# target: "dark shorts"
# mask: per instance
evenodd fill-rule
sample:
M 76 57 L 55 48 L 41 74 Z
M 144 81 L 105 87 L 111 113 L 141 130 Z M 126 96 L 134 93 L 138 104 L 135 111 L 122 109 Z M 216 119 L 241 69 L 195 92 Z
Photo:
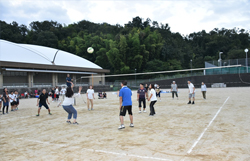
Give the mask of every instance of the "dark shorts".
M 11 106 L 17 105 L 17 103 L 18 102 L 15 101 L 11 102 Z
M 17 105 L 19 105 L 19 99 L 18 97 L 16 103 L 17 101 Z
M 158 93 L 156 93 L 156 97 L 159 96 L 160 98 L 160 95 L 161 91 Z
M 48 103 L 39 103 L 39 107 L 40 109 L 43 105 L 46 109 L 50 109 L 49 108 L 47 104 Z
M 59 95 L 56 95 L 56 98 L 59 98 Z
M 52 98 L 54 98 L 54 94 L 52 94 Z
M 120 116 L 125 116 L 126 115 L 126 111 L 128 111 L 129 115 L 133 115 L 132 112 L 132 105 L 130 106 L 122 106 L 120 110 Z

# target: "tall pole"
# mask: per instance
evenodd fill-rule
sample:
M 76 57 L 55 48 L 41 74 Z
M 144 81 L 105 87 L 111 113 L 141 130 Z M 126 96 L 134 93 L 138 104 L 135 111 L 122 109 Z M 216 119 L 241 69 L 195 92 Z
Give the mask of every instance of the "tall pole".
M 92 75 L 92 86 L 94 86 L 94 85 L 93 82 L 94 84 L 93 79 L 93 73 Z
M 248 59 L 247 52 L 248 54 L 248 50 L 247 47 L 244 51 L 246 52 L 246 73 L 248 73 Z
M 192 75 L 192 59 L 190 60 L 191 68 L 191 77 Z
M 219 54 L 220 66 L 222 66 L 221 61 L 221 54 L 223 54 L 223 52 L 219 52 Z
M 135 87 L 136 85 L 136 68 L 135 70 Z

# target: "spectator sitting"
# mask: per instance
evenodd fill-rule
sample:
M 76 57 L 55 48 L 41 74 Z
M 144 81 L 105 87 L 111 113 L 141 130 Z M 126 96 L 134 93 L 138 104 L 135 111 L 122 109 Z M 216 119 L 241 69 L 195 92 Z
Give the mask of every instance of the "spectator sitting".
M 102 95 L 104 99 L 105 97 L 107 100 L 107 95 L 105 91 L 104 91 Z
M 30 94 L 31 99 L 32 98 L 36 97 L 35 96 L 35 93 L 34 95 L 32 91 Z
M 103 99 L 103 97 L 102 92 L 98 92 L 98 99 Z
M 29 93 L 26 91 L 25 90 L 24 96 L 25 98 L 29 98 Z

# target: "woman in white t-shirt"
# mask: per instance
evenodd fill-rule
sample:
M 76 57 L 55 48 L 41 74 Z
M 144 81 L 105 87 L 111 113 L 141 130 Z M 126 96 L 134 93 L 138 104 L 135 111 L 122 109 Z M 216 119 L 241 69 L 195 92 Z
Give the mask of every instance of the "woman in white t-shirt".
M 71 83 L 72 85 L 68 87 L 67 87 L 65 96 L 66 96 L 62 104 L 62 105 L 64 109 L 68 114 L 68 118 L 66 122 L 69 124 L 71 124 L 71 121 L 70 121 L 72 117 L 72 113 L 73 115 L 73 120 L 74 118 L 73 124 L 79 125 L 78 124 L 76 121 L 77 117 L 77 112 L 75 108 L 73 107 L 74 101 L 74 97 L 79 97 L 82 89 L 82 87 L 79 87 L 79 92 L 76 94 L 74 94 L 73 89 L 74 85 L 75 84 Z M 61 103 L 58 105 L 59 106 Z
M 91 104 L 91 110 L 95 110 L 93 108 L 93 99 L 95 99 L 94 96 L 94 90 L 92 85 L 90 85 L 89 88 L 86 93 L 87 97 L 87 106 L 89 111 L 90 111 L 89 104 L 90 102 Z
M 148 116 L 154 116 L 155 114 L 154 104 L 157 102 L 156 92 L 154 88 L 154 86 L 155 85 L 151 84 L 149 86 L 150 91 L 150 95 L 148 99 L 148 101 L 152 101 L 150 103 L 150 115 Z

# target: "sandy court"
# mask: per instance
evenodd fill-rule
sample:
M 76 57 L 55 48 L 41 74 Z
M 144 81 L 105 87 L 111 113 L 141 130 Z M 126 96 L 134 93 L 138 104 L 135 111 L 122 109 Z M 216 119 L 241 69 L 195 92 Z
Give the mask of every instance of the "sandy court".
M 155 108 L 157 114 L 153 117 L 149 117 L 148 101 L 147 104 L 147 113 L 138 114 L 138 104 L 136 100 L 136 90 L 133 94 L 133 100 L 134 128 L 130 128 L 128 114 L 125 118 L 125 124 L 126 128 L 122 130 L 118 130 L 119 122 L 119 105 L 117 96 L 108 91 L 108 100 L 94 100 L 94 111 L 87 111 L 87 105 L 83 103 L 83 98 L 86 102 L 86 96 L 83 95 L 77 99 L 78 121 L 79 125 L 68 125 L 66 122 L 67 114 L 62 107 L 56 107 L 57 103 L 51 103 L 50 107 L 53 115 L 48 115 L 47 110 L 42 108 L 40 117 L 36 117 L 37 112 L 36 99 L 20 99 L 19 111 L 11 112 L 7 115 L 0 115 L 0 160 L 14 160 L 18 161 L 23 160 L 66 160 L 139 160 L 164 160 L 168 161 L 175 160 L 183 161 L 214 160 L 225 160 L 246 161 L 250 160 L 250 88 L 243 88 L 224 88 L 208 89 L 207 100 L 203 100 L 199 88 L 196 92 L 196 105 L 187 105 L 188 99 L 187 89 L 180 89 L 179 100 L 172 100 L 171 94 L 162 94 L 162 100 L 156 103 Z M 199 140 L 196 145 L 188 155 L 188 151 L 203 132 L 205 133 Z M 222 107 L 220 112 L 211 124 L 209 124 L 220 108 Z M 97 99 L 97 92 L 95 96 Z M 206 131 L 203 130 L 208 127 Z

